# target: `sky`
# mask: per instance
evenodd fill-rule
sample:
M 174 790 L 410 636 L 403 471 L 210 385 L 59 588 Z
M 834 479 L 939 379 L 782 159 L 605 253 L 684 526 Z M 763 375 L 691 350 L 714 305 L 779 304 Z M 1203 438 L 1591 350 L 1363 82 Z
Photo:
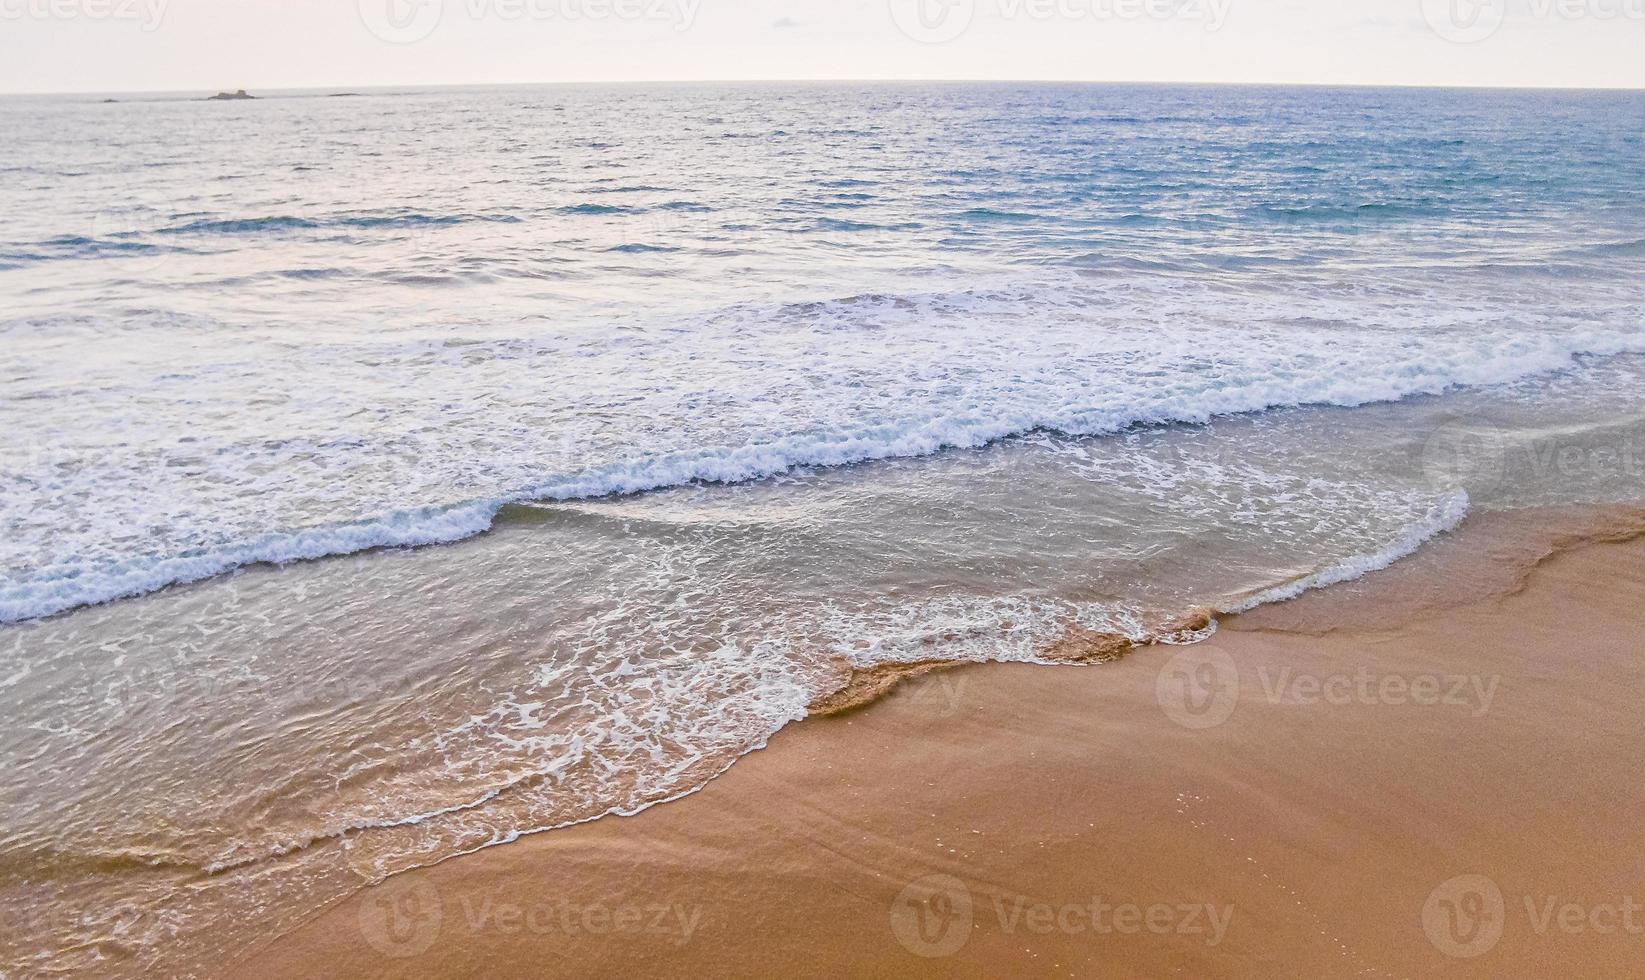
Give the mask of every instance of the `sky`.
M 542 82 L 784 79 L 998 79 L 1645 88 L 1645 0 L 0 0 L 0 93 L 258 90 Z

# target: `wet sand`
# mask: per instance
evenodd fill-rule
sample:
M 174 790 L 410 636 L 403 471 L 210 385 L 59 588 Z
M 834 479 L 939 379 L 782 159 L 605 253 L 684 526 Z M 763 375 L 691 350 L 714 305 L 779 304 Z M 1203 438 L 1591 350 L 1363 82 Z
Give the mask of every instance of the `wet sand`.
M 222 972 L 233 977 L 922 977 L 1635 977 L 1645 971 L 1645 789 L 1638 770 L 1645 751 L 1644 512 L 1618 510 L 1482 516 L 1393 571 L 1224 621 L 1216 637 L 1195 647 L 1146 647 L 1115 663 L 1083 667 L 979 666 L 921 674 L 866 709 L 794 725 L 698 793 L 629 818 L 611 818 L 494 847 L 365 890 Z

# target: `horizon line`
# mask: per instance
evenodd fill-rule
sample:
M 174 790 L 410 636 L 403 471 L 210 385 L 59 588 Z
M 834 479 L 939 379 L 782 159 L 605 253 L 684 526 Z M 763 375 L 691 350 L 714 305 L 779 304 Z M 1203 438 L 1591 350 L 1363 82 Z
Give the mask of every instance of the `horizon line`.
M 1029 78 L 777 78 L 584 80 L 338 84 L 260 87 L 261 91 L 284 93 L 330 92 L 362 90 L 428 90 L 437 89 L 578 86 L 841 84 L 925 84 L 1078 85 L 1219 87 L 1230 88 L 1283 88 L 1388 89 L 1452 91 L 1645 92 L 1645 82 L 1627 86 L 1599 86 L 1575 84 L 1446 84 L 1407 82 L 1249 81 Z M 213 90 L 208 87 L 150 89 L 85 89 L 50 91 L 0 91 L 0 98 L 117 95 L 165 95 L 243 91 L 251 92 L 258 87 L 237 85 Z

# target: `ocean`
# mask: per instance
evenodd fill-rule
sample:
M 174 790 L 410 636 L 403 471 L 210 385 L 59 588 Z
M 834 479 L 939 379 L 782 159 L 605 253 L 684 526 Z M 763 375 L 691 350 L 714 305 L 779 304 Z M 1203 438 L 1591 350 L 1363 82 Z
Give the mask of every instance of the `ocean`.
M 1233 612 L 1385 568 L 1480 510 L 1645 500 L 1645 93 L 958 84 L 577 86 L 287 93 L 227 104 L 174 96 L 0 98 L 0 212 L 0 750 L 0 974 L 197 975 L 368 882 L 482 847 L 692 793 L 867 670 L 935 661 L 1065 661 L 1069 635 L 1187 644 L 1210 633 L 1197 611 Z

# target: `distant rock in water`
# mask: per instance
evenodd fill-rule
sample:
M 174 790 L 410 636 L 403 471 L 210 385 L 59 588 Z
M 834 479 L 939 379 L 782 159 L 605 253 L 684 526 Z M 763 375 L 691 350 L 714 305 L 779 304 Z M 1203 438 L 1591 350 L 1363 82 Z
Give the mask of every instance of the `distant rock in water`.
M 240 89 L 233 93 L 220 92 L 206 100 L 211 101 L 253 100 L 257 97 L 249 95 L 245 89 Z
M 334 98 L 344 98 L 361 97 L 361 93 L 347 92 L 342 92 L 338 93 L 330 93 L 327 97 Z
M 106 99 L 102 100 L 102 104 L 117 104 L 118 100 L 111 98 Z

